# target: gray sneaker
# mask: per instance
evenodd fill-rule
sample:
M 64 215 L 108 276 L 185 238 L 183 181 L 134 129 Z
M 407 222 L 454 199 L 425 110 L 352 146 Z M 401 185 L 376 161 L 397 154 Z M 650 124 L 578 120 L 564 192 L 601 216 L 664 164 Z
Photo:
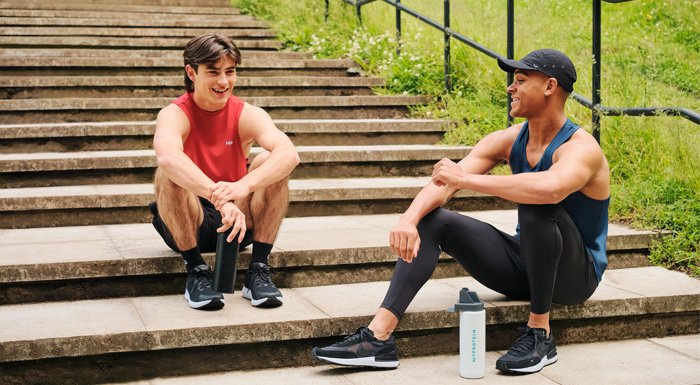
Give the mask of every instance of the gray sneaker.
M 213 290 L 212 282 L 213 280 L 213 272 L 206 263 L 195 267 L 187 273 L 186 289 L 184 296 L 191 308 L 202 310 L 217 310 L 223 308 L 225 303 L 223 294 Z
M 244 286 L 242 292 L 243 297 L 250 300 L 252 305 L 258 307 L 280 307 L 283 303 L 283 298 L 282 294 L 274 284 L 271 278 L 272 270 L 270 266 L 266 264 L 256 262 L 251 265 L 245 276 Z

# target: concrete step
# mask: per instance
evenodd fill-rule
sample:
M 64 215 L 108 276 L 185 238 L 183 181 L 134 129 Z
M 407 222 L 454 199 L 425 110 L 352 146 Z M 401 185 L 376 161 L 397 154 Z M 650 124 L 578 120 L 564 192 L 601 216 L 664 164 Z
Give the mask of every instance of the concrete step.
M 114 11 L 129 12 L 133 14 L 143 13 L 147 14 L 151 13 L 192 14 L 227 15 L 240 15 L 240 10 L 226 6 L 209 7 L 201 6 L 192 6 L 192 2 L 188 2 L 188 6 L 156 5 L 105 4 L 98 4 L 85 2 L 75 3 L 53 2 L 49 3 L 36 1 L 6 1 L 0 2 L 0 9 L 29 10 L 58 10 L 89 11 L 93 12 L 106 11 Z
M 557 349 L 559 360 L 553 365 L 538 373 L 526 376 L 507 376 L 495 370 L 495 363 L 508 349 L 489 350 L 485 356 L 485 378 L 477 380 L 479 384 L 489 385 L 517 384 L 522 385 L 546 385 L 625 384 L 648 385 L 668 384 L 689 385 L 695 384 L 700 376 L 700 334 L 693 334 L 658 338 L 635 339 L 620 341 L 565 344 L 558 343 Z M 390 385 L 423 385 L 427 384 L 462 385 L 470 382 L 459 376 L 460 354 L 448 354 L 405 358 L 400 350 L 400 366 L 398 370 L 383 371 L 361 370 L 317 363 L 311 366 L 243 371 L 236 368 L 226 369 L 232 371 L 177 377 L 162 377 L 146 383 L 154 385 L 207 385 L 220 383 L 233 384 L 249 384 L 253 383 L 299 385 L 318 385 L 331 383 L 335 385 L 374 385 L 378 383 Z M 143 385 L 143 382 L 131 382 L 123 385 Z M 607 370 L 590 370 L 603 367 Z
M 110 184 L 103 185 L 67 186 L 11 189 L 0 189 L 0 213 L 3 217 L 0 228 L 19 228 L 111 224 L 138 223 L 150 222 L 152 217 L 147 207 L 148 203 L 154 200 L 153 184 Z M 395 177 L 391 178 L 346 178 L 324 179 L 299 179 L 290 181 L 290 206 L 286 215 L 290 217 L 400 213 L 406 210 L 417 193 L 430 182 L 430 177 Z M 448 207 L 457 210 L 483 210 L 515 207 L 512 203 L 484 194 L 463 190 L 452 199 Z
M 17 58 L 56 57 L 60 57 L 67 58 L 71 57 L 80 58 L 115 58 L 122 59 L 126 57 L 139 58 L 167 58 L 172 59 L 177 58 L 182 59 L 182 50 L 154 49 L 148 49 L 132 50 L 126 49 L 92 48 L 17 48 L 15 49 L 0 49 L 0 57 Z M 307 52 L 279 51 L 240 50 L 243 60 L 252 59 L 273 59 L 277 60 L 300 59 L 312 59 L 312 55 Z M 203 34 L 208 30 L 201 30 Z M 256 31 L 254 30 L 241 30 L 244 31 Z M 184 37 L 190 36 L 185 33 Z M 7 81 L 10 79 L 2 79 Z
M 143 8 L 149 8 L 156 9 L 166 7 L 187 7 L 187 9 L 212 8 L 221 9 L 232 9 L 227 1 L 223 0 L 198 0 L 195 4 L 190 0 L 126 0 L 122 1 L 116 0 L 83 0 L 77 4 L 98 9 L 103 6 L 110 7 L 123 6 L 130 7 L 138 5 Z M 71 8 L 62 8 L 73 5 L 77 3 L 64 0 L 60 0 L 47 4 L 41 1 L 35 0 L 21 1 L 23 0 L 4 0 L 3 3 L 9 8 L 61 9 L 73 9 Z
M 155 122 L 116 122 L 90 123 L 67 123 L 16 125 L 0 125 L 0 154 L 46 152 L 60 152 L 151 149 L 155 126 Z M 287 134 L 297 146 L 341 145 L 351 143 L 358 145 L 381 145 L 437 143 L 449 125 L 446 121 L 423 119 L 356 119 L 334 120 L 319 119 L 299 120 L 278 119 L 274 121 L 278 128 Z
M 304 288 L 282 289 L 286 303 L 280 308 L 263 310 L 251 307 L 237 292 L 227 296 L 227 306 L 217 313 L 189 310 L 181 294 L 38 304 L 4 305 L 0 314 L 0 359 L 3 363 L 4 376 L 14 382 L 36 381 L 43 383 L 88 383 L 148 379 L 167 373 L 173 375 L 198 374 L 235 369 L 242 370 L 312 364 L 309 352 L 312 346 L 327 344 L 369 322 L 382 299 L 388 283 L 378 282 Z M 700 282 L 683 274 L 655 267 L 607 271 L 594 296 L 580 306 L 553 306 L 552 325 L 560 344 L 695 334 L 700 326 Z M 445 310 L 456 302 L 459 289 L 466 286 L 477 291 L 486 304 L 487 350 L 504 349 L 515 339 L 515 325 L 522 325 L 529 311 L 529 303 L 511 300 L 484 287 L 470 277 L 430 279 L 412 303 L 395 334 L 398 347 L 404 357 L 431 354 L 456 354 L 458 344 L 458 316 Z
M 80 122 L 154 120 L 159 110 L 173 101 L 172 97 L 162 98 L 76 98 L 42 99 L 0 100 L 0 116 L 4 124 L 23 124 L 41 122 Z M 401 118 L 406 116 L 409 106 L 426 103 L 430 98 L 421 96 L 361 96 L 347 96 L 251 97 L 246 98 L 246 102 L 264 109 L 275 119 L 345 119 L 361 117 L 366 118 Z
M 5 26 L 80 26 L 107 27 L 171 27 L 194 28 L 210 28 L 214 30 L 218 28 L 269 28 L 268 23 L 255 19 L 251 16 L 243 15 L 212 16 L 212 20 L 208 21 L 208 15 L 196 16 L 173 16 L 184 20 L 170 20 L 170 18 L 156 17 L 157 14 L 144 14 L 137 18 L 84 18 L 72 17 L 68 18 L 48 17 L 0 17 L 0 25 Z
M 0 230 L 0 303 L 20 303 L 180 293 L 184 280 L 184 269 L 181 256 L 166 246 L 151 224 L 108 225 Z M 399 214 L 376 215 L 339 215 L 333 216 L 285 218 L 269 262 L 275 268 L 274 281 L 281 287 L 300 287 L 390 280 L 397 257 L 390 252 L 388 245 L 388 234 L 399 219 Z M 631 229 L 623 225 L 610 223 L 607 245 L 610 269 L 648 266 L 646 254 L 651 242 L 661 236 L 656 232 Z M 516 227 L 517 215 L 515 210 L 468 211 L 464 214 L 484 221 L 511 235 Z M 467 273 L 450 257 L 443 254 L 433 278 L 461 277 Z M 250 252 L 250 248 L 242 251 L 239 261 L 239 269 L 245 269 L 249 265 Z M 205 259 L 213 266 L 213 254 L 204 254 Z M 242 272 L 237 287 L 241 286 Z
M 182 95 L 184 88 L 182 76 L 167 76 L 163 77 L 145 76 L 117 76 L 113 77 L 97 76 L 23 76 L 0 76 L 0 99 L 45 99 L 68 98 L 95 98 L 110 97 L 114 98 L 135 97 L 167 97 L 176 98 Z M 235 86 L 235 92 L 238 97 L 261 96 L 330 96 L 373 95 L 372 87 L 384 86 L 384 80 L 380 78 L 362 77 L 328 77 L 290 76 L 288 77 L 238 77 Z
M 57 153 L 0 154 L 0 188 L 66 186 L 92 184 L 151 183 L 156 164 L 153 150 L 130 150 L 128 151 L 108 151 Z M 446 157 L 457 160 L 467 155 L 471 148 L 460 146 L 413 145 L 380 145 L 376 146 L 298 146 L 297 150 L 301 159 L 301 163 L 292 174 L 292 178 L 340 178 L 363 177 L 420 176 L 429 175 L 436 160 Z M 250 155 L 254 156 L 258 152 L 259 148 L 253 148 Z
M 106 47 L 139 49 L 146 48 L 173 49 L 181 51 L 194 34 L 189 37 L 175 37 L 171 38 L 155 37 L 112 37 L 78 36 L 0 36 L 0 48 L 18 48 L 41 47 L 47 48 L 62 47 L 95 47 L 102 48 Z M 241 49 L 252 49 L 275 50 L 282 48 L 282 43 L 276 40 L 244 39 L 236 39 L 236 45 Z M 239 25 L 238 28 L 265 28 L 266 26 L 257 21 Z
M 119 4 L 132 5 L 144 5 L 156 7 L 161 6 L 167 7 L 174 6 L 193 6 L 193 2 L 190 0 L 123 0 L 125 1 L 117 0 L 84 0 L 85 3 L 99 5 L 115 5 Z M 226 0 L 199 0 L 195 3 L 199 7 L 230 7 L 230 2 Z M 59 0 L 59 3 L 65 3 L 67 0 Z M 19 0 L 8 0 L 16 3 Z
M 0 36 L 58 36 L 62 37 L 73 36 L 131 37 L 176 37 L 189 38 L 213 31 L 208 28 L 145 28 L 121 27 L 105 28 L 83 27 L 24 27 L 0 27 Z M 230 37 L 236 41 L 240 38 L 276 37 L 276 32 L 270 29 L 254 28 L 236 28 L 224 29 L 220 28 L 215 31 Z M 44 56 L 56 50 L 46 50 L 18 49 L 18 56 L 29 56 L 20 52 L 35 51 L 40 54 L 35 56 Z M 129 55 L 137 55 L 142 51 L 130 50 Z M 168 53 L 183 55 L 182 52 L 169 50 Z M 96 49 L 97 52 L 112 52 L 104 49 Z M 81 51 L 92 52 L 88 48 Z M 13 49 L 7 52 L 12 53 Z
M 154 67 L 159 68 L 176 68 L 182 71 L 183 63 L 183 58 L 172 55 L 168 57 L 145 57 L 123 58 L 117 61 L 112 57 L 35 57 L 28 61 L 26 57 L 12 57 L 4 56 L 0 57 L 0 65 L 7 68 L 16 67 L 60 67 L 69 68 L 92 67 L 125 68 L 135 67 L 144 68 Z M 241 70 L 256 68 L 292 69 L 301 68 L 341 68 L 345 69 L 358 66 L 355 61 L 346 59 L 285 59 L 274 61 L 267 58 L 250 58 L 243 61 L 237 68 Z
M 160 12 L 138 13 L 121 10 L 57 10 L 35 9 L 6 9 L 0 8 L 0 18 L 51 18 L 74 19 L 116 19 L 145 20 L 149 21 L 166 17 L 169 20 L 176 23 L 185 22 L 197 22 L 204 25 L 208 22 L 218 25 L 216 23 L 244 20 L 255 20 L 252 16 L 233 13 L 225 14 L 191 14 L 167 12 L 167 9 Z

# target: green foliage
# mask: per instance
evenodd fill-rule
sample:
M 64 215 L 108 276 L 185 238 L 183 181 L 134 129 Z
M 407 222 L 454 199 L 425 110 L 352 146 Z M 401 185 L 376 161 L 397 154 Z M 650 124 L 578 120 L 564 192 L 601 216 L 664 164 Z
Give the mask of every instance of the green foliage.
M 330 20 L 324 21 L 324 2 L 320 0 L 230 0 L 243 11 L 270 21 L 290 50 L 306 50 L 321 58 L 354 58 L 366 73 L 387 79 L 386 86 L 375 91 L 384 94 L 398 93 L 432 95 L 436 101 L 412 110 L 415 117 L 449 118 L 456 124 L 445 136 L 444 143 L 473 144 L 486 134 L 506 126 L 505 74 L 497 67 L 495 60 L 456 41 L 451 42 L 452 92 L 444 92 L 442 34 L 404 14 L 400 56 L 396 54 L 394 9 L 383 2 L 375 2 L 363 7 L 363 25 L 358 24 L 353 8 L 337 0 L 330 0 Z M 602 146 L 611 167 L 612 177 L 611 218 L 637 227 L 662 230 L 670 234 L 653 244 L 650 258 L 653 263 L 700 275 L 700 127 L 678 117 L 604 117 L 602 121 Z M 615 4 L 603 3 L 602 82 L 601 97 L 605 106 L 681 106 L 700 112 L 700 79 L 697 70 L 700 56 L 700 0 L 648 0 Z M 591 3 L 575 0 L 518 0 L 516 4 L 515 57 L 521 57 L 533 49 L 551 47 L 567 52 L 577 66 L 578 80 L 574 90 L 585 96 L 591 96 Z M 463 0 L 452 3 L 452 28 L 497 52 L 505 53 L 505 3 L 496 1 Z M 443 1 L 435 0 L 402 0 L 403 4 L 441 22 Z M 591 111 L 570 100 L 566 112 L 570 118 L 590 130 Z

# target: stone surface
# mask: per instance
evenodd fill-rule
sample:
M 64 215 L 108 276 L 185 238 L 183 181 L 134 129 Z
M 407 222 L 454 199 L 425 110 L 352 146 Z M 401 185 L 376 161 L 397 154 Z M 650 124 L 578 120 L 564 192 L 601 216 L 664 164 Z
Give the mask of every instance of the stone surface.
M 188 309 L 185 300 L 179 295 L 84 301 L 48 304 L 6 305 L 0 319 L 0 361 L 9 361 L 77 355 L 89 355 L 130 350 L 154 350 L 200 346 L 326 337 L 351 332 L 357 325 L 367 323 L 377 309 L 387 283 L 365 283 L 311 288 L 283 289 L 285 306 L 275 309 L 255 309 L 240 297 L 240 292 L 227 296 L 227 306 L 216 312 L 199 312 Z M 458 316 L 445 310 L 455 302 L 459 286 L 475 287 L 472 277 L 431 279 L 412 304 L 396 332 L 448 328 L 458 326 Z M 625 307 L 628 300 L 634 304 L 641 301 L 635 293 L 629 293 L 628 297 L 617 300 L 592 299 L 568 313 L 566 318 L 558 312 L 556 319 L 598 318 L 617 314 L 620 306 Z M 657 304 L 664 301 L 664 296 L 649 296 L 641 299 L 642 307 L 631 306 L 625 313 L 629 316 L 644 316 L 650 307 L 669 315 L 700 311 L 699 295 L 685 295 L 681 289 L 676 299 L 688 299 L 683 308 L 667 309 Z M 487 304 L 487 325 L 523 322 L 522 303 L 503 300 L 499 303 L 489 302 L 489 293 L 483 293 Z M 495 321 L 493 313 L 509 314 Z M 70 322 L 79 313 L 84 322 Z M 667 272 L 668 280 L 674 280 L 674 274 Z M 620 270 L 617 275 L 624 276 L 627 270 Z M 498 310 L 510 308 L 514 311 Z
M 94 47 L 130 47 L 137 48 L 141 47 L 152 48 L 173 48 L 182 49 L 191 38 L 166 38 L 150 37 L 144 38 L 122 37 L 102 37 L 78 36 L 57 37 L 51 36 L 47 37 L 41 36 L 0 36 L 0 45 L 6 46 L 54 46 L 63 47 L 68 46 L 83 47 L 87 46 Z M 237 46 L 242 49 L 278 49 L 282 47 L 281 42 L 274 40 L 241 40 L 237 42 Z M 267 26 L 258 22 L 246 22 L 238 24 L 240 28 L 259 28 Z M 0 26 L 4 25 L 0 21 Z M 29 17 L 28 20 L 34 20 Z
M 154 150 L 129 150 L 127 151 L 96 151 L 53 153 L 34 153 L 0 154 L 0 162 L 3 172 L 17 172 L 71 170 L 126 168 L 152 168 L 156 166 Z M 460 159 L 468 154 L 471 147 L 418 145 L 388 145 L 384 146 L 298 146 L 297 151 L 303 163 L 325 163 L 332 162 L 349 163 L 354 162 L 405 161 L 428 160 L 433 161 L 442 157 Z M 260 152 L 260 148 L 253 148 L 250 154 L 256 154 Z
M 131 225 L 118 225 L 0 230 L 0 282 L 11 282 L 41 280 L 72 279 L 127 274 L 140 275 L 174 273 L 182 272 L 179 256 L 167 248 L 150 224 L 135 224 Z M 338 266 L 360 264 L 391 263 L 397 258 L 388 251 L 388 233 L 398 220 L 398 214 L 384 215 L 311 217 L 301 218 L 287 218 L 283 221 L 271 260 L 272 265 L 280 268 L 312 266 Z M 511 210 L 489 212 L 490 219 L 484 219 L 509 234 L 515 226 L 515 212 Z M 636 237 L 648 240 L 649 232 L 639 231 L 634 234 L 619 235 L 613 232 L 609 234 L 611 240 L 617 237 Z M 604 276 L 606 286 L 608 277 L 619 280 L 610 269 Z M 483 212 L 465 213 L 475 217 L 484 216 Z M 608 285 L 609 291 L 616 288 Z
M 127 385 L 160 385 L 228 383 L 262 384 L 281 383 L 292 385 L 299 384 L 337 384 L 350 385 L 393 384 L 418 385 L 429 384 L 461 384 L 472 382 L 483 384 L 552 384 L 626 384 L 655 385 L 661 383 L 690 385 L 695 383 L 700 375 L 700 367 L 697 359 L 693 360 L 678 353 L 671 353 L 647 340 L 632 340 L 628 341 L 565 345 L 558 347 L 559 361 L 538 373 L 525 376 L 514 376 L 504 375 L 495 369 L 495 362 L 503 352 L 487 351 L 485 363 L 486 371 L 484 379 L 469 380 L 459 377 L 459 355 L 442 355 L 402 359 L 398 369 L 386 371 L 366 370 L 321 364 L 311 367 L 288 368 L 250 371 L 236 371 L 190 376 L 157 378 L 149 381 L 133 382 Z M 657 339 L 661 341 L 697 341 L 697 335 Z M 648 365 L 652 361 L 659 365 Z
M 51 66 L 62 67 L 157 67 L 161 68 L 172 67 L 180 69 L 182 65 L 182 58 L 172 57 L 134 57 L 118 58 L 86 57 L 36 57 L 29 61 L 24 57 L 6 57 L 0 57 L 0 65 L 7 68 L 12 67 L 47 67 Z M 301 68 L 350 68 L 357 65 L 353 60 L 331 59 L 293 59 L 267 60 L 256 58 L 250 58 L 242 62 L 239 66 L 240 70 L 262 68 L 283 69 L 287 70 Z
M 49 99 L 37 100 L 31 99 L 9 100 L 0 100 L 0 110 L 8 111 L 59 110 L 92 110 L 113 109 L 120 110 L 159 109 L 169 104 L 173 98 L 108 98 L 98 99 L 64 98 L 62 99 Z M 253 97 L 247 98 L 247 102 L 253 105 L 261 107 L 334 107 L 367 106 L 389 106 L 418 104 L 427 101 L 423 96 L 347 96 L 329 97 L 308 96 L 304 97 Z
M 50 3 L 32 1 L 28 2 L 24 1 L 6 1 L 0 4 L 0 8 L 25 9 L 36 9 L 38 8 L 46 10 L 52 9 L 61 10 L 80 10 L 113 11 L 126 11 L 136 13 L 160 13 L 187 14 L 212 14 L 235 15 L 241 13 L 237 9 L 225 6 L 214 7 L 200 6 L 195 7 L 179 6 L 165 6 L 161 5 L 155 6 L 149 6 L 130 4 L 121 4 L 117 5 L 113 4 L 77 3 L 54 2 Z
M 395 132 L 399 133 L 412 132 L 443 132 L 446 128 L 448 122 L 438 120 L 418 119 L 340 119 L 336 120 L 320 119 L 278 119 L 274 122 L 279 129 L 289 134 L 313 134 L 382 133 Z M 82 123 L 28 124 L 20 124 L 0 125 L 0 139 L 54 138 L 71 137 L 125 136 L 140 135 L 152 136 L 155 130 L 155 122 L 86 122 Z
M 655 338 L 650 339 L 650 341 L 691 357 L 700 360 L 700 334 L 695 334 L 695 335 L 675 337 Z
M 173 26 L 189 28 L 190 27 L 200 28 L 204 27 L 217 28 L 229 28 L 233 27 L 246 28 L 264 28 L 268 26 L 265 22 L 255 20 L 249 16 L 240 15 L 231 15 L 230 17 L 218 20 L 213 20 L 210 24 L 206 19 L 202 20 L 198 19 L 194 20 L 190 19 L 172 21 L 164 18 L 152 17 L 145 16 L 141 18 L 131 18 L 127 19 L 121 18 L 72 18 L 68 19 L 48 17 L 0 17 L 0 25 L 11 25 L 15 26 L 19 25 L 34 26 L 92 26 L 99 27 L 106 26 L 113 27 L 117 26 L 122 27 L 164 27 Z

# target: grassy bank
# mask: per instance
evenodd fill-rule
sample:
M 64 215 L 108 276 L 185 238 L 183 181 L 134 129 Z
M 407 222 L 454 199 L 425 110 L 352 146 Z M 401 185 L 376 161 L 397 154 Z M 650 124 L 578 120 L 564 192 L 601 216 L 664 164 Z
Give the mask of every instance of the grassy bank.
M 407 15 L 403 16 L 402 54 L 395 54 L 394 9 L 381 1 L 363 7 L 363 27 L 357 24 L 352 7 L 331 0 L 330 20 L 324 22 L 324 2 L 320 0 L 232 0 L 233 4 L 245 12 L 270 21 L 290 50 L 310 51 L 322 58 L 350 57 L 356 59 L 367 73 L 387 78 L 387 86 L 376 92 L 434 95 L 436 102 L 412 112 L 417 116 L 449 118 L 459 123 L 443 140 L 447 143 L 473 144 L 485 134 L 506 125 L 505 77 L 494 60 L 457 42 L 452 44 L 453 92 L 445 93 L 443 84 L 442 35 Z M 613 186 L 611 214 L 613 220 L 628 223 L 636 227 L 668 230 L 673 234 L 652 246 L 651 261 L 700 276 L 700 127 L 679 117 L 604 117 L 602 121 L 602 146 L 612 168 Z M 618 4 L 603 3 L 602 101 L 606 106 L 681 106 L 700 112 L 700 77 L 695 69 L 700 60 L 700 2 L 694 0 L 640 1 Z M 516 5 L 515 57 L 519 57 L 536 48 L 549 47 L 565 51 L 576 64 L 579 77 L 575 90 L 585 96 L 591 96 L 591 3 L 574 0 L 517 0 Z M 505 53 L 505 2 L 464 0 L 452 3 L 452 28 L 498 52 Z M 435 20 L 442 20 L 442 0 L 402 0 L 403 4 L 426 14 Z M 590 131 L 590 111 L 570 100 L 566 114 Z

